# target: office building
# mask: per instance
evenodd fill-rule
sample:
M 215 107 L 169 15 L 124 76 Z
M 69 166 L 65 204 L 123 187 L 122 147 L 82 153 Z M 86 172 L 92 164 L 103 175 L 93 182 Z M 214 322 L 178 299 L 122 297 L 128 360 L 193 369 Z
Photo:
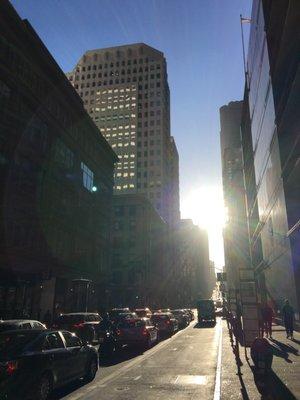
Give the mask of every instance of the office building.
M 52 315 L 65 311 L 73 310 L 75 306 L 79 306 L 78 279 L 84 278 L 83 282 L 91 282 L 88 286 L 91 295 L 88 307 L 97 308 L 102 295 L 103 278 L 110 264 L 110 224 L 113 188 L 113 170 L 117 157 L 85 110 L 82 101 L 27 20 L 22 20 L 7 0 L 0 3 L 0 96 L 1 100 L 0 115 L 0 207 L 1 211 L 0 232 L 0 317 L 19 317 L 25 315 L 40 319 L 48 308 Z
M 266 297 L 279 309 L 286 297 L 299 312 L 299 229 L 300 207 L 299 165 L 299 144 L 300 140 L 299 129 L 300 120 L 299 113 L 299 92 L 300 82 L 299 57 L 300 51 L 299 32 L 300 3 L 296 1 L 275 2 L 254 0 L 253 5 L 247 66 L 245 99 L 248 105 L 248 118 L 246 111 L 244 121 L 247 126 L 250 122 L 253 153 L 253 163 L 255 186 L 252 197 L 248 188 L 248 212 L 251 229 L 251 249 L 256 275 L 264 274 L 266 289 Z M 244 137 L 249 138 L 249 128 L 244 130 Z M 246 176 L 253 176 L 252 171 L 246 171 Z M 249 177 L 248 185 L 254 184 Z
M 167 65 L 163 53 L 143 43 L 86 51 L 74 68 L 72 72 L 67 73 L 68 78 L 83 100 L 86 109 L 96 124 L 119 157 L 114 176 L 115 180 L 114 194 L 143 194 L 147 197 L 164 220 L 171 226 L 176 226 L 179 220 L 179 186 L 178 155 L 174 139 L 170 133 L 170 96 L 167 75 Z
M 151 203 L 145 196 L 136 194 L 113 195 L 113 220 L 112 239 L 113 243 L 112 258 L 112 265 L 108 281 L 109 305 L 114 307 L 127 306 L 131 307 L 146 306 L 157 308 L 168 303 L 168 298 L 170 283 L 168 265 L 168 244 L 167 225 L 159 215 Z
M 239 273 L 240 268 L 249 268 L 251 264 L 249 246 L 248 223 L 247 224 L 246 203 L 244 185 L 243 164 L 242 147 L 241 143 L 240 130 L 243 102 L 241 101 L 234 101 L 220 108 L 220 117 L 221 131 L 220 135 L 221 143 L 222 171 L 224 202 L 227 212 L 227 220 L 223 231 L 225 260 L 225 268 L 227 275 L 227 286 L 229 291 L 240 290 Z
M 180 267 L 175 276 L 174 282 L 175 292 L 177 296 L 175 303 L 179 307 L 185 306 L 190 307 L 194 306 L 199 298 L 211 298 L 213 287 L 214 286 L 210 267 L 209 253 L 208 236 L 206 231 L 193 224 L 192 220 L 188 219 L 181 219 L 178 232 L 179 263 Z

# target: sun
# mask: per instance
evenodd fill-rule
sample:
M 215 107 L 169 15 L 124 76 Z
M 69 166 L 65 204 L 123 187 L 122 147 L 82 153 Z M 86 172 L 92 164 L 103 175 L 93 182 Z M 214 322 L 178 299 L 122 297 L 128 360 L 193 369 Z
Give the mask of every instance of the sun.
M 215 263 L 216 265 L 220 267 L 224 265 L 223 239 L 222 233 L 226 220 L 226 212 L 223 201 L 223 196 L 222 187 L 216 186 L 204 186 L 191 191 L 185 196 L 183 196 L 181 206 L 181 212 L 182 218 L 189 218 L 193 220 L 194 224 L 207 231 L 209 237 L 210 257 Z
M 204 187 L 191 191 L 183 200 L 182 203 L 182 214 L 189 214 L 191 219 L 193 219 L 194 223 L 207 230 L 207 231 L 214 230 L 217 226 L 220 230 L 224 227 L 225 221 L 225 210 L 223 202 L 222 188 L 214 186 Z

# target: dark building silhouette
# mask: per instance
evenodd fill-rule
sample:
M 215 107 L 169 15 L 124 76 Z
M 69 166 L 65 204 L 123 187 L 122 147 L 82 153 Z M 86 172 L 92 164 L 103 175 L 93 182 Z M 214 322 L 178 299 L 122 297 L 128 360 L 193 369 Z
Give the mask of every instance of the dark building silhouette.
M 109 281 L 108 290 L 110 302 L 110 306 L 128 306 L 133 307 L 142 306 L 159 307 L 168 305 L 172 286 L 172 277 L 169 270 L 169 255 L 168 228 L 149 200 L 142 195 L 134 194 L 113 195 L 113 217 L 112 238 L 113 242 L 112 265 Z
M 225 206 L 227 210 L 227 221 L 223 232 L 224 240 L 225 270 L 227 274 L 228 284 L 228 290 L 239 290 L 239 269 L 250 267 L 249 239 L 246 209 L 246 203 L 244 186 L 243 163 L 242 146 L 240 134 L 240 130 L 243 102 L 241 101 L 231 102 L 227 105 L 220 108 L 220 117 L 221 131 L 220 135 L 221 143 L 222 173 L 224 200 Z
M 253 4 L 244 101 L 244 108 L 241 128 L 245 166 L 245 178 L 252 262 L 263 289 L 265 279 L 265 291 L 262 295 L 272 301 L 279 308 L 284 298 L 289 298 L 299 312 L 300 288 L 299 274 L 300 266 L 299 252 L 300 196 L 300 162 L 300 136 L 299 132 L 300 120 L 299 108 L 300 104 L 300 70 L 299 66 L 300 48 L 300 2 L 293 0 L 274 1 L 264 0 L 254 0 Z
M 96 307 L 101 293 L 101 286 L 110 263 L 110 222 L 113 182 L 113 170 L 117 157 L 84 109 L 82 101 L 27 20 L 22 21 L 8 1 L 3 0 L 0 4 L 0 205 L 1 213 L 0 232 L 0 317 L 28 314 L 34 317 L 42 316 L 48 308 L 52 314 L 72 309 L 78 285 L 72 283 L 73 279 L 84 278 L 92 280 L 90 302 L 90 307 Z
M 180 268 L 177 279 L 176 292 L 178 295 L 177 302 L 177 306 L 194 306 L 199 298 L 210 298 L 215 284 L 215 276 L 214 269 L 209 259 L 209 249 L 208 236 L 206 231 L 193 224 L 192 220 L 188 219 L 181 219 L 178 231 L 179 262 Z

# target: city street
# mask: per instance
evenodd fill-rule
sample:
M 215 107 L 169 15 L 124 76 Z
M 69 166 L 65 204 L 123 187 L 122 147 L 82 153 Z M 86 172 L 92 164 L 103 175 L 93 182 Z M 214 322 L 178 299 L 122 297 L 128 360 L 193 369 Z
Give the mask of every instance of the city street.
M 179 332 L 172 337 L 163 341 L 144 353 L 139 355 L 125 351 L 114 361 L 101 366 L 95 380 L 89 384 L 82 386 L 70 386 L 55 394 L 55 399 L 74 400 L 82 399 L 86 400 L 99 399 L 108 400 L 129 399 L 152 400 L 166 399 L 170 400 L 213 399 L 218 399 L 220 380 L 218 364 L 221 360 L 218 354 L 219 343 L 221 342 L 221 320 L 218 320 L 215 327 L 208 326 L 200 327 L 194 322 L 187 328 Z

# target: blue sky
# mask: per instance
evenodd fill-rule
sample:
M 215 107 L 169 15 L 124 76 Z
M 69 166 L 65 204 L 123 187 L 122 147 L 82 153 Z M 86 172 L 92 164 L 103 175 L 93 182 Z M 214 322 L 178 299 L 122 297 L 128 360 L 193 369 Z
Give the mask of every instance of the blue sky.
M 233 100 L 241 99 L 243 91 L 243 70 L 239 15 L 249 16 L 251 12 L 251 0 L 25 0 L 13 0 L 12 3 L 21 16 L 29 20 L 60 66 L 65 71 L 71 70 L 85 50 L 139 42 L 144 42 L 164 52 L 168 66 L 168 73 L 171 97 L 171 129 L 176 141 L 180 157 L 180 181 L 182 212 L 182 217 L 190 217 L 201 224 L 196 207 L 191 209 L 187 200 L 195 190 L 201 189 L 202 195 L 207 187 L 221 188 L 221 173 L 219 131 L 219 107 Z M 220 234 L 216 248 L 211 247 L 211 256 L 219 266 L 222 262 Z M 207 207 L 210 194 L 204 202 L 199 199 L 202 207 Z M 221 193 L 209 190 L 208 193 Z

